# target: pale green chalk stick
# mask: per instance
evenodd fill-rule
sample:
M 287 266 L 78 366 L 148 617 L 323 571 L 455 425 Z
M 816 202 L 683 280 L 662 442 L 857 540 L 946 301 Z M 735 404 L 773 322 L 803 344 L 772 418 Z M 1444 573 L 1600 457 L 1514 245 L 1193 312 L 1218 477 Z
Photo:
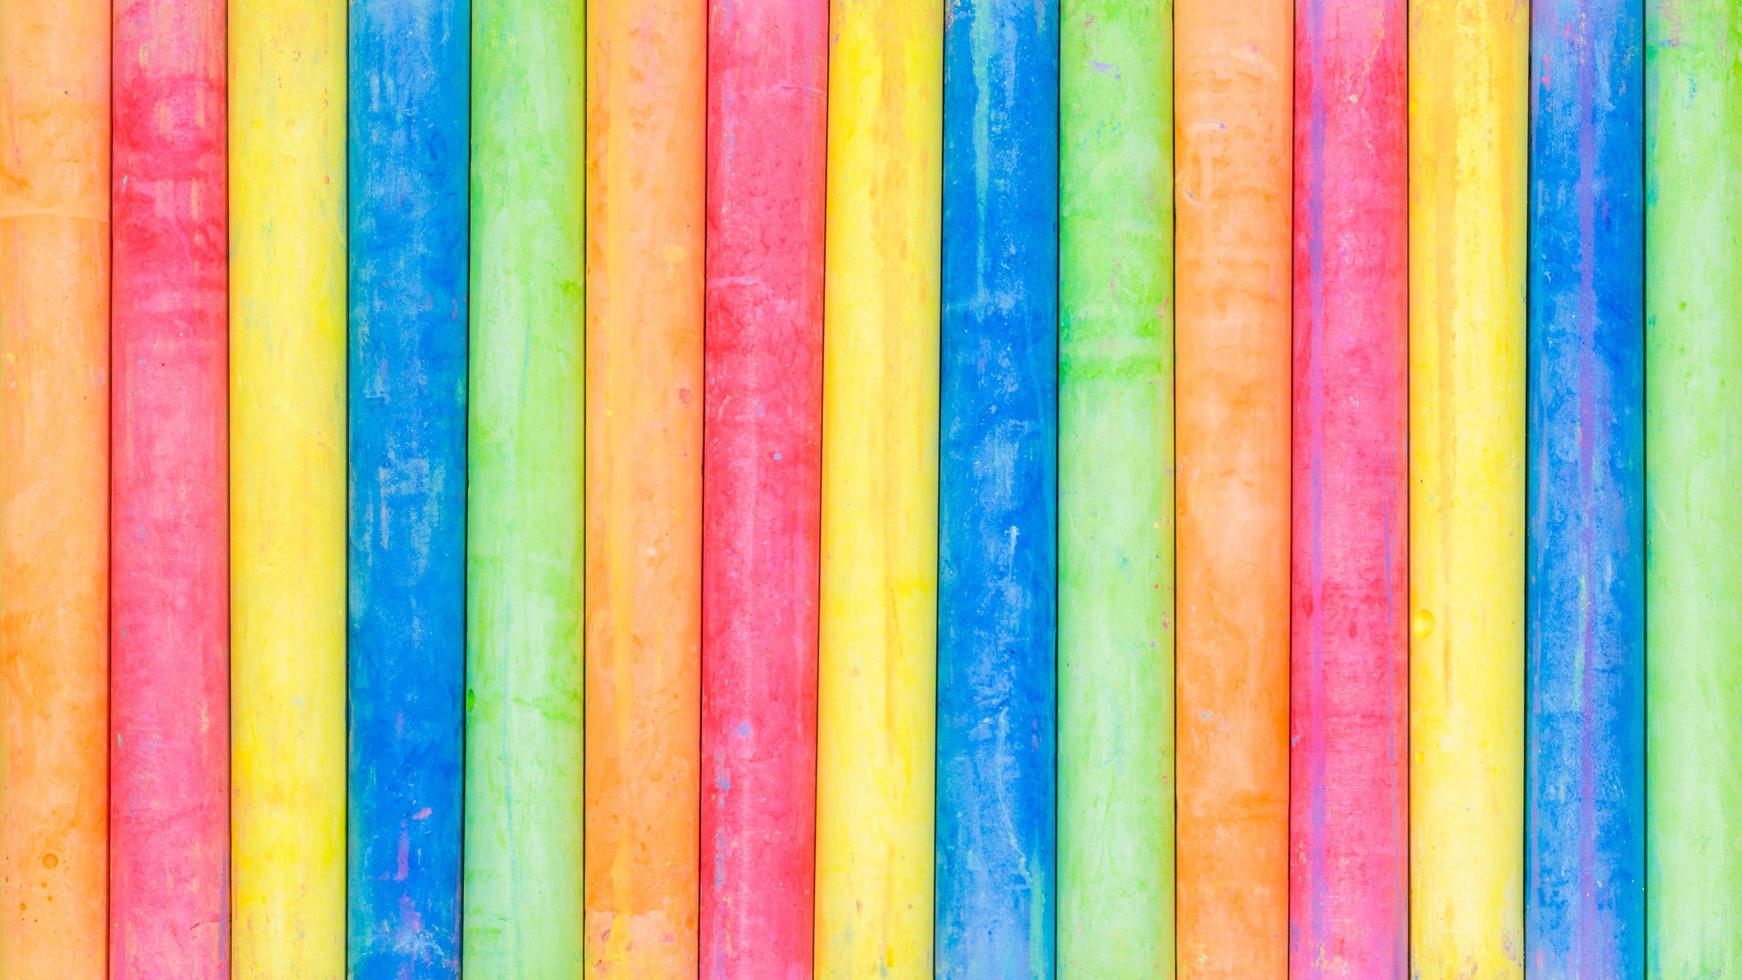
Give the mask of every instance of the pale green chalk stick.
M 1064 0 L 1061 16 L 1060 490 L 1058 965 L 1060 977 L 1170 977 L 1174 975 L 1173 672 L 1173 344 L 1172 3 L 1168 0 Z
M 582 500 L 584 73 L 583 4 L 569 0 L 472 0 L 471 290 L 467 561 L 467 698 L 462 969 L 469 978 L 575 977 L 582 972 Z
M 1649 975 L 1657 979 L 1742 976 L 1742 715 L 1742 512 L 1736 493 L 1742 482 L 1742 6 L 1709 0 L 1649 0 L 1647 7 L 1646 457 L 1647 465 L 1647 943 Z

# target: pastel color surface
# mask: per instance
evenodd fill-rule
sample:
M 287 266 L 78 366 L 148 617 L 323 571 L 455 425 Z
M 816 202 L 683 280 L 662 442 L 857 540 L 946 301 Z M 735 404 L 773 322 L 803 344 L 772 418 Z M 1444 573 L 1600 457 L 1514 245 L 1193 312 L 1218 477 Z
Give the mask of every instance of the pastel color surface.
M 1742 976 L 1742 509 L 1742 47 L 1741 0 L 0 0 L 0 978 L 452 976 L 1451 978 Z
M 1172 977 L 1174 972 L 1173 652 L 1174 646 L 1172 0 L 1064 0 L 1061 11 L 1058 584 L 1058 972 L 1069 977 Z
M 105 976 L 107 940 L 108 690 L 110 111 L 110 3 L 91 0 L 7 0 L 0 4 L 0 800 L 0 977 L 95 978 Z
M 1742 446 L 1735 431 L 1742 409 L 1742 122 L 1742 6 L 1693 0 L 1648 0 L 1646 7 L 1646 274 L 1646 539 L 1647 843 L 1646 900 L 1647 974 L 1662 979 L 1742 975 L 1742 771 L 1742 716 L 1736 709 L 1742 686 L 1742 513 L 1736 506 L 1736 488 L 1742 484 Z
M 815 975 L 825 978 L 928 978 L 932 972 L 938 394 L 942 73 L 941 0 L 888 4 L 864 0 L 831 0 L 829 76 L 820 605 Z
M 349 974 L 356 979 L 459 975 L 465 637 L 467 241 L 469 8 L 465 0 L 356 0 L 350 5 L 349 178 L 350 415 L 348 945 Z
M 111 340 L 113 345 L 111 542 L 109 970 L 114 978 L 169 976 L 213 980 L 229 976 L 229 635 L 227 433 L 227 239 L 224 3 L 218 1 L 126 0 L 114 4 Z
M 346 275 L 345 148 L 346 6 L 332 0 L 233 0 L 229 9 L 230 323 L 231 640 L 233 967 L 236 976 L 267 979 L 339 975 L 345 968 L 346 592 Z
M 1410 687 L 1411 954 L 1415 975 L 1509 977 L 1523 972 L 1525 429 L 1525 287 L 1528 6 L 1517 0 L 1417 0 L 1410 28 L 1410 526 L 1411 654 Z
M 643 4 L 594 3 L 587 31 L 586 417 L 586 948 L 588 976 L 690 976 L 698 969 L 702 446 L 707 6 L 695 0 L 649 0 Z
M 1175 9 L 1176 393 L 1178 628 L 1176 661 L 1178 969 L 1184 976 L 1250 979 L 1285 976 L 1288 961 L 1289 653 L 1290 580 L 1291 158 L 1293 4 L 1287 0 L 1177 0 Z
M 813 939 L 821 410 L 824 172 L 826 149 L 827 6 L 810 0 L 713 0 L 709 33 L 704 485 L 702 567 L 702 764 L 699 957 L 704 977 L 806 978 L 811 975 Z
M 1056 909 L 1056 830 L 1057 448 L 1058 12 L 1055 0 L 950 0 L 945 21 L 939 559 L 936 974 L 943 978 L 1052 976 Z
M 1529 300 L 1527 673 L 1528 723 L 1526 824 L 1526 937 L 1529 973 L 1545 976 L 1638 977 L 1644 972 L 1645 748 L 1644 348 L 1643 5 L 1637 0 L 1557 0 L 1534 4 L 1532 21 Z
M 583 567 L 582 532 L 584 23 L 582 5 L 561 0 L 474 0 L 472 7 L 471 155 L 466 563 L 466 696 L 462 968 L 467 978 L 574 977 L 582 971 L 583 682 L 581 604 Z
M 1408 314 L 1405 5 L 1401 0 L 1304 0 L 1296 6 L 1294 169 L 1293 561 L 1290 832 L 1290 975 L 1296 977 L 1403 978 L 1408 970 L 1407 318 Z

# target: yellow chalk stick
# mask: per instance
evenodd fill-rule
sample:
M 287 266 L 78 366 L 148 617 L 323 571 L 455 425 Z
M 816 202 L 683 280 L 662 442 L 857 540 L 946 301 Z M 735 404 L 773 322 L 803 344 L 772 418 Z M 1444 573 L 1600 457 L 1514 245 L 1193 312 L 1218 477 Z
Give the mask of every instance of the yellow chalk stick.
M 942 6 L 938 0 L 833 0 L 829 81 L 822 536 L 815 972 L 819 978 L 930 977 L 932 949 L 938 378 L 941 166 Z
M 337 977 L 344 973 L 345 914 L 346 344 L 345 160 L 347 11 L 343 0 L 233 0 L 229 7 L 231 428 L 232 800 L 233 969 L 236 976 L 264 980 Z
M 1516 0 L 1419 0 L 1411 10 L 1409 69 L 1410 244 L 1411 916 L 1413 975 L 1427 979 L 1523 977 L 1523 878 L 1525 403 L 1525 292 L 1528 4 Z

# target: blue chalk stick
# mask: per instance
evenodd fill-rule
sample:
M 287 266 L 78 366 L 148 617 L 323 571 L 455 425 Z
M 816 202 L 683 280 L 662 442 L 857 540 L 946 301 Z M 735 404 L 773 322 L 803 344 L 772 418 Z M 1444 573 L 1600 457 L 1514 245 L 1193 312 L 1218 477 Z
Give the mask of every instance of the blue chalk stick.
M 1540 0 L 1533 4 L 1529 292 L 1528 701 L 1526 954 L 1532 976 L 1637 977 L 1644 973 L 1644 666 L 1644 598 L 1643 15 L 1641 0 Z
M 950 0 L 945 33 L 937 753 L 936 974 L 943 979 L 1053 976 L 1056 903 L 1055 838 L 1058 137 L 1058 9 L 1056 0 Z
M 348 955 L 350 975 L 358 979 L 459 976 L 463 742 L 469 119 L 469 13 L 467 0 L 351 0 L 349 61 L 349 608 Z

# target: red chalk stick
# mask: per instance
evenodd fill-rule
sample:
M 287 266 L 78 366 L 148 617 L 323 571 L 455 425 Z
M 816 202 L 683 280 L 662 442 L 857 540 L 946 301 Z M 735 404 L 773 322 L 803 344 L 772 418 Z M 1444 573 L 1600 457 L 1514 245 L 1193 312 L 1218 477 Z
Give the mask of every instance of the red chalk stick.
M 705 446 L 703 534 L 703 665 L 700 959 L 703 977 L 809 977 L 812 940 L 824 180 L 827 4 L 811 0 L 713 0 L 709 21 Z
M 1290 963 L 1293 977 L 1404 977 L 1408 971 L 1407 530 L 1407 191 L 1404 3 L 1400 0 L 1304 0 L 1296 5 L 1292 681 Z
M 116 0 L 113 16 L 113 124 L 111 585 L 111 800 L 110 975 L 116 978 L 168 976 L 198 980 L 228 976 L 228 661 L 226 419 L 227 410 L 225 17 L 223 0 Z

